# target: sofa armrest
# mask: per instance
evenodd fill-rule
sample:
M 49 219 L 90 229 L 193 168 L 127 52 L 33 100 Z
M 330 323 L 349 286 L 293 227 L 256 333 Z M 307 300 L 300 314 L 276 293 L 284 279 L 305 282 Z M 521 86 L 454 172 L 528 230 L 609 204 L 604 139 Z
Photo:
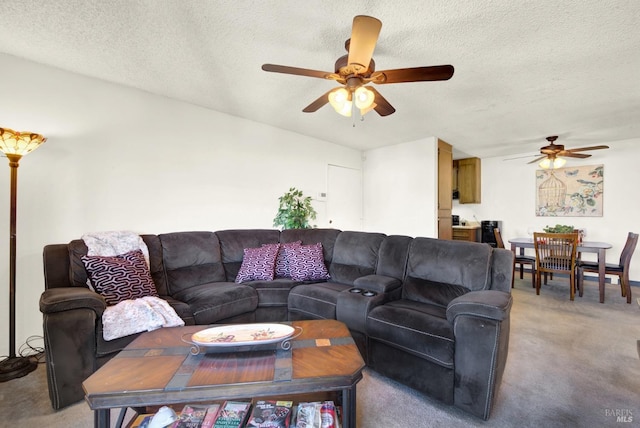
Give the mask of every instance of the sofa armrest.
M 98 317 L 101 317 L 107 305 L 103 297 L 99 294 L 86 288 L 76 287 L 62 287 L 45 290 L 40 297 L 40 311 L 44 314 L 48 314 L 67 311 L 77 309 L 90 309 L 94 311 Z
M 98 368 L 97 353 L 97 334 L 102 315 L 106 307 L 104 299 L 97 293 L 82 287 L 56 287 L 44 291 L 40 298 L 40 310 L 43 314 L 43 327 L 49 394 L 53 409 L 57 410 L 81 400 L 84 396 L 82 382 Z
M 401 286 L 401 280 L 392 277 L 380 275 L 368 275 L 361 277 L 357 278 L 354 282 L 355 287 L 364 289 L 374 291 L 378 293 L 386 293 L 390 291 L 394 290 Z
M 472 291 L 467 293 L 452 300 L 449 304 L 446 311 L 447 318 L 449 322 L 453 323 L 456 318 L 461 315 L 473 316 L 501 321 L 508 317 L 513 300 L 510 293 L 494 290 L 483 290 L 481 291 Z
M 395 278 L 381 275 L 368 275 L 357 278 L 354 282 L 354 287 L 374 293 L 365 293 L 361 292 L 355 293 L 347 290 L 340 293 L 337 300 L 336 313 L 336 319 L 346 324 L 350 330 L 365 333 L 366 329 L 366 322 L 369 312 L 376 307 L 392 300 L 396 300 L 400 298 L 401 290 L 401 281 Z
M 494 290 L 469 292 L 451 301 L 446 311 L 447 319 L 452 323 L 455 342 L 454 370 L 454 405 L 487 421 L 491 412 L 506 363 L 508 351 L 512 297 L 510 293 Z

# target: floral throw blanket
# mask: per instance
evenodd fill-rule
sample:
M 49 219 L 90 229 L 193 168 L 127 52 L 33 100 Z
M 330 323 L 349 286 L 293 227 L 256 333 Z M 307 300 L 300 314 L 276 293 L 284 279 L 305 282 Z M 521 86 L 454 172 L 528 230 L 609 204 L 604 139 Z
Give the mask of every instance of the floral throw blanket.
M 174 309 L 164 300 L 160 298 L 151 296 L 130 300 L 125 300 L 113 306 L 107 307 L 102 316 L 103 332 L 103 339 L 107 341 L 133 334 L 145 331 L 151 331 L 163 327 L 168 327 L 183 326 L 184 322 L 176 313 Z
M 107 231 L 103 232 L 96 232 L 83 235 L 82 238 L 88 249 L 87 256 L 114 256 L 124 254 L 131 251 L 139 249 L 142 251 L 148 264 L 149 264 L 149 254 L 148 249 L 142 238 L 137 233 L 130 231 Z
M 102 315 L 103 337 L 106 341 L 145 331 L 150 331 L 163 327 L 183 326 L 184 322 L 166 301 L 158 297 L 156 293 L 132 293 L 139 294 L 138 298 L 132 298 L 120 301 L 107 307 Z M 142 262 L 142 268 L 152 288 L 155 288 L 149 273 L 149 254 L 148 249 L 142 238 L 136 232 L 126 231 L 107 231 L 82 235 L 82 238 L 88 249 L 87 256 L 113 257 L 123 255 L 132 251 L 141 250 L 146 262 L 146 267 Z M 103 269 L 101 287 L 99 292 L 105 293 L 114 287 L 123 287 L 128 281 L 139 287 L 139 283 L 133 278 L 139 273 L 120 266 L 116 268 Z M 88 285 L 93 289 L 99 287 L 94 287 L 88 279 Z

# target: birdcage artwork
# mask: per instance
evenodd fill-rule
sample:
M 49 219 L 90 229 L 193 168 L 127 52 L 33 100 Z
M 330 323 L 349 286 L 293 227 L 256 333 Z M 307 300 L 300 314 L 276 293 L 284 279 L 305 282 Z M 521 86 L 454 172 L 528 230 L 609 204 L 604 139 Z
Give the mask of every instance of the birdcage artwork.
M 573 216 L 577 217 L 592 216 L 602 216 L 603 196 L 603 165 L 540 170 L 536 171 L 536 216 Z
M 553 171 L 551 171 L 548 178 L 543 182 L 542 182 L 538 188 L 538 197 L 541 205 L 549 210 L 561 209 L 566 204 L 564 203 L 567 191 L 567 187 L 565 183 L 556 177 Z

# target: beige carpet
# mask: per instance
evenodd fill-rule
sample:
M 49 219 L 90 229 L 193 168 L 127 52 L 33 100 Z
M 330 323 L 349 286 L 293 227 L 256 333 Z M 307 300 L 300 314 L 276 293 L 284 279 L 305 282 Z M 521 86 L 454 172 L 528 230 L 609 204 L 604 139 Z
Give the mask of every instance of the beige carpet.
M 509 355 L 503 381 L 491 419 L 487 423 L 454 408 L 444 405 L 368 370 L 357 388 L 358 426 L 363 428 L 384 427 L 454 427 L 477 426 L 500 427 L 601 427 L 640 426 L 640 360 L 637 352 L 637 341 L 640 337 L 640 309 L 635 301 L 630 305 L 621 297 L 618 286 L 607 285 L 605 305 L 598 303 L 597 283 L 587 282 L 585 296 L 572 302 L 568 299 L 567 279 L 559 278 L 544 286 L 540 296 L 536 296 L 526 276 L 522 282 L 516 279 Z M 25 377 L 0 384 L 0 427 L 92 427 L 94 416 L 84 401 L 57 412 L 51 409 L 46 388 L 45 368 L 41 365 L 37 371 Z M 640 288 L 633 287 L 636 297 L 640 295 Z M 627 423 L 617 420 L 618 416 L 626 417 Z M 112 423 L 118 415 L 113 411 Z

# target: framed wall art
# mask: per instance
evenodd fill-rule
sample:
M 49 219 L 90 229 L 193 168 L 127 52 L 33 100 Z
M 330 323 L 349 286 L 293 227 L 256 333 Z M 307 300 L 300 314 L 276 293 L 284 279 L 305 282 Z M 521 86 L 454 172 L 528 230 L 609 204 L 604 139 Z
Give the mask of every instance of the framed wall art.
M 603 184 L 604 178 L 603 165 L 594 165 L 576 167 L 540 170 L 536 170 L 536 216 L 565 217 L 599 217 L 603 215 Z

